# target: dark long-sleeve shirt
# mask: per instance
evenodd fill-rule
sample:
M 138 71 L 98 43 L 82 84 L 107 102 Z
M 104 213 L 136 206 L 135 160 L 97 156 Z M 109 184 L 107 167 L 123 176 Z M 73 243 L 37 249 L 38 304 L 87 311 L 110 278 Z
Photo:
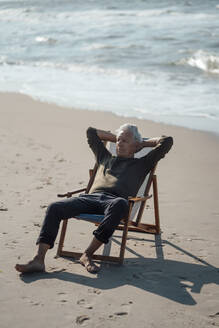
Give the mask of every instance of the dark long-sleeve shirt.
M 112 155 L 106 148 L 100 139 L 97 134 L 96 129 L 89 127 L 87 133 L 88 143 L 95 156 L 98 166 L 97 174 L 89 193 L 100 192 L 107 192 L 126 199 L 130 196 L 136 196 L 137 193 L 146 176 L 149 172 L 156 164 L 172 147 L 173 141 L 172 137 L 166 137 L 154 148 L 146 155 L 140 158 L 124 158 Z

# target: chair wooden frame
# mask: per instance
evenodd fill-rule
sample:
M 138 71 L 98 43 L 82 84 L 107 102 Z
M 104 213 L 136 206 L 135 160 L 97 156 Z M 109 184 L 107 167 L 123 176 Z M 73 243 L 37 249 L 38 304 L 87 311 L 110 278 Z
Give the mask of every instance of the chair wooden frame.
M 128 231 L 140 232 L 143 233 L 160 234 L 160 225 L 159 210 L 158 197 L 157 178 L 155 174 L 156 166 L 150 172 L 143 196 L 139 197 L 129 197 L 129 210 L 128 217 L 122 221 L 117 228 L 117 230 L 123 230 L 120 251 L 119 256 L 101 255 L 93 255 L 94 260 L 111 262 L 115 262 L 121 264 L 123 263 L 124 259 L 125 250 Z M 68 220 L 63 220 L 62 228 L 58 245 L 57 256 L 71 257 L 77 259 L 79 259 L 83 253 L 63 250 L 66 233 L 67 228 Z M 147 200 L 152 197 L 153 196 L 154 210 L 154 217 L 155 221 L 154 224 L 150 224 L 142 223 L 141 221 Z M 96 163 L 93 169 L 89 170 L 90 178 L 87 187 L 77 190 L 63 194 L 58 194 L 57 197 L 65 197 L 69 198 L 76 194 L 84 192 L 88 193 L 92 185 L 95 178 L 98 166 Z M 136 220 L 132 220 L 131 217 L 132 210 L 134 205 L 140 202 L 140 206 L 137 212 Z M 100 221 L 89 220 L 89 218 L 85 220 L 98 225 Z M 153 195 L 150 195 L 149 194 L 152 185 L 153 187 Z

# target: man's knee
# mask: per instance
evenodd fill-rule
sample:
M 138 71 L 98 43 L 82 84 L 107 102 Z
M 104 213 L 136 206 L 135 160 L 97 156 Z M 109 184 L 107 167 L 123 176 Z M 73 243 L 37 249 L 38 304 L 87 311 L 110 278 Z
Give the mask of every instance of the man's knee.
M 62 204 L 61 202 L 54 202 L 50 204 L 47 209 L 47 214 L 53 215 L 57 216 L 55 215 L 59 215 L 61 214 Z
M 129 210 L 128 201 L 126 199 L 118 197 L 118 198 L 115 199 L 112 204 L 113 209 L 120 215 L 123 216 L 127 216 L 128 214 L 128 208 Z

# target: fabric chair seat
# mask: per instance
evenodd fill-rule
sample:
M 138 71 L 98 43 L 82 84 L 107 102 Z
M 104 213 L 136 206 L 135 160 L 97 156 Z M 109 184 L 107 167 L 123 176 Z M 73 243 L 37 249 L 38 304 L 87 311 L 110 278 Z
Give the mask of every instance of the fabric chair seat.
M 97 223 L 99 223 L 104 219 L 104 215 L 92 214 L 88 214 L 84 213 L 76 216 L 73 216 L 77 219 L 91 222 Z

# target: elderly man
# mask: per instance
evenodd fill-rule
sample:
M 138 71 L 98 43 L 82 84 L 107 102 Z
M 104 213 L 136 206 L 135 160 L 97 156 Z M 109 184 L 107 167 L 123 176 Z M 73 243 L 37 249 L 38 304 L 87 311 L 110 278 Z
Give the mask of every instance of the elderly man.
M 37 253 L 33 260 L 25 264 L 18 264 L 15 266 L 16 270 L 23 273 L 28 272 L 39 272 L 45 270 L 45 256 L 48 250 L 54 246 L 54 242 L 56 238 L 61 220 L 70 218 L 83 213 L 87 213 L 104 214 L 104 218 L 96 230 L 93 232 L 94 236 L 90 244 L 81 257 L 79 262 L 90 272 L 95 274 L 99 269 L 92 260 L 92 255 L 103 243 L 107 243 L 122 218 L 128 217 L 128 196 L 135 196 L 146 175 L 156 164 L 171 149 L 173 142 L 172 137 L 165 137 L 142 140 L 136 125 L 125 124 L 118 129 L 116 135 L 108 132 L 92 128 L 88 128 L 87 135 L 89 145 L 95 156 L 98 166 L 97 175 L 91 188 L 89 194 L 82 194 L 78 197 L 74 197 L 63 201 L 52 203 L 48 208 L 37 243 L 38 247 Z M 116 152 L 117 156 L 113 156 L 105 147 L 101 140 L 107 140 L 116 142 Z M 155 147 L 145 156 L 138 159 L 133 157 L 135 153 L 144 147 Z

